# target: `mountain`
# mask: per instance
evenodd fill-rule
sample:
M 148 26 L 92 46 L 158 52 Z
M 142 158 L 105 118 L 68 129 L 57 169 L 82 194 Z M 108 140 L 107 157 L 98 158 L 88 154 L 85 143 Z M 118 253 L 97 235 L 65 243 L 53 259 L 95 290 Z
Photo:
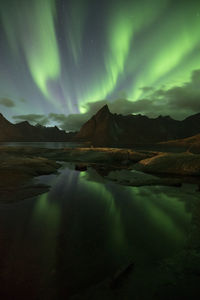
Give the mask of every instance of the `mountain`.
M 13 124 L 7 120 L 6 120 L 2 114 L 0 114 L 0 142 L 55 142 L 59 142 L 70 141 L 74 137 L 74 133 L 67 133 L 64 131 L 59 129 L 55 126 L 56 127 L 46 127 L 39 125 L 34 126 L 28 123 L 27 121 L 21 122 L 17 124 Z
M 15 125 L 11 123 L 7 120 L 6 120 L 2 114 L 0 114 L 0 141 L 13 141 L 13 139 L 16 140 L 14 139 L 18 140 L 22 138 L 22 136 L 20 132 L 15 126 Z
M 76 139 L 81 140 L 92 141 L 94 145 L 110 145 L 111 141 L 117 144 L 119 141 L 118 142 L 118 137 L 120 133 L 120 129 L 117 124 L 115 120 L 115 115 L 111 114 L 107 105 L 105 105 L 89 120 L 82 126 L 79 132 L 76 136 Z
M 107 105 L 105 105 L 89 120 L 83 125 L 75 137 L 75 140 L 89 142 L 95 146 L 118 146 L 123 147 L 144 145 L 148 145 L 164 141 L 185 138 L 200 133 L 200 113 L 189 117 L 182 121 L 175 120 L 168 116 L 160 116 L 156 118 L 151 118 L 141 115 L 130 115 L 124 116 L 111 113 Z
M 57 142 L 70 141 L 87 142 L 95 146 L 120 147 L 128 147 L 137 146 L 154 145 L 161 142 L 171 141 L 173 142 L 163 143 L 161 146 L 168 147 L 176 146 L 181 143 L 188 149 L 187 145 L 183 143 L 188 143 L 188 140 L 180 140 L 186 138 L 195 139 L 199 139 L 200 129 L 200 113 L 186 118 L 182 121 L 175 120 L 168 116 L 160 116 L 156 118 L 151 118 L 141 115 L 127 115 L 125 116 L 111 113 L 107 105 L 105 105 L 90 119 L 83 125 L 78 133 L 68 133 L 56 127 L 46 127 L 39 125 L 33 126 L 26 121 L 15 124 L 10 122 L 0 113 L 0 142 L 41 142 L 39 141 Z M 195 145 L 197 146 L 198 140 Z M 192 136 L 197 136 L 193 138 Z

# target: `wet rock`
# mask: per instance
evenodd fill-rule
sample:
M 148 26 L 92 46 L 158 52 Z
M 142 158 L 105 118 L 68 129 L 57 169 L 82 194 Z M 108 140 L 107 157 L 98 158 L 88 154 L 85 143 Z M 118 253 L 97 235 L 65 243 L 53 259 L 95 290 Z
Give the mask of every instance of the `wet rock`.
M 81 164 L 76 164 L 75 166 L 75 170 L 80 171 L 87 171 L 87 165 Z
M 141 172 L 133 170 L 132 171 L 128 170 L 117 170 L 119 171 L 114 171 L 110 172 L 106 178 L 110 180 L 114 181 L 120 184 L 130 186 L 147 186 L 158 185 L 175 186 L 180 187 L 181 185 L 181 181 L 180 179 L 172 178 L 162 178 Z
M 66 149 L 57 150 L 46 153 L 45 156 L 51 159 L 55 159 L 59 157 L 59 160 L 77 162 L 100 163 L 105 164 L 103 163 L 110 164 L 116 164 L 121 165 L 124 161 L 132 163 L 135 163 L 143 159 L 151 157 L 155 155 L 155 153 L 150 153 L 152 152 L 145 153 L 134 151 L 130 149 L 107 148 L 73 148 L 75 149 L 68 148 L 64 148 Z
M 49 149 L 29 147 L 0 147 L 0 156 L 6 158 L 9 154 L 9 157 L 12 156 L 30 157 L 41 157 L 46 158 L 52 160 L 60 161 L 79 162 L 102 163 L 123 165 L 135 163 L 146 158 L 149 158 L 158 154 L 159 153 L 149 151 L 143 152 L 145 151 L 135 151 L 130 149 L 110 148 L 71 148 L 53 149 Z
M 45 158 L 39 157 L 24 157 L 19 154 L 17 155 L 7 156 L 0 159 L 0 202 L 13 202 L 25 199 L 31 197 L 35 196 L 48 191 L 48 186 L 44 185 L 35 185 L 31 179 L 36 176 L 50 174 L 56 172 L 60 165 L 54 161 L 51 161 Z
M 110 284 L 110 288 L 113 289 L 119 288 L 123 283 L 131 272 L 132 272 L 134 268 L 134 264 L 133 262 L 123 268 L 117 271 L 116 273 L 111 280 Z
M 40 195 L 41 194 L 48 192 L 49 188 L 47 185 L 36 185 L 29 183 L 27 185 L 23 185 L 18 187 L 19 188 L 14 187 L 8 188 L 10 187 L 4 187 L 4 189 L 0 189 L 0 198 L 1 202 L 5 203 L 9 203 L 16 202 L 23 200 Z

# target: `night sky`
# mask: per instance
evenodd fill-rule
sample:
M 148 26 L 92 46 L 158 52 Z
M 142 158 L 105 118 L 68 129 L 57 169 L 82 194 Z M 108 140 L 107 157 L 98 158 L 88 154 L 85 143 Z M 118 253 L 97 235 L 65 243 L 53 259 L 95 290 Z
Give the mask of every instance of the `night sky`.
M 161 115 L 170 115 L 177 119 L 182 119 L 192 114 L 200 112 L 200 1 L 176 0 L 140 0 L 134 1 L 114 0 L 4 0 L 0 2 L 0 112 L 12 122 L 27 120 L 33 124 L 38 123 L 45 125 L 56 125 L 66 130 L 75 130 L 102 106 L 107 102 L 111 111 L 122 114 L 139 113 L 154 117 Z

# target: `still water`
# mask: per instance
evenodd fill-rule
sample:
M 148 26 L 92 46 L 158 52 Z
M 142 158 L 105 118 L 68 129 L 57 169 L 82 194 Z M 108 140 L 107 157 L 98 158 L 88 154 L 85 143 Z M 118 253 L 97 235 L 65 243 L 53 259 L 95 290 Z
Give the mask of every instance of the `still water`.
M 0 142 L 0 146 L 4 146 L 19 147 L 30 147 L 47 148 L 53 149 L 66 148 L 80 147 L 81 145 L 82 144 L 71 142 L 9 142 L 3 143 L 5 142 Z
M 152 187 L 126 187 L 107 181 L 98 174 L 94 169 L 90 168 L 85 172 L 74 171 L 74 164 L 64 164 L 58 175 L 40 176 L 35 180 L 51 185 L 49 192 L 40 196 L 13 204 L 0 204 L 0 266 L 1 270 L 0 277 L 2 299 L 69 299 L 72 295 L 86 291 L 88 288 L 106 280 L 122 267 L 134 261 L 135 266 L 135 272 L 149 274 L 161 260 L 176 254 L 185 247 L 190 230 L 191 218 L 190 203 L 199 196 L 194 185 L 185 185 L 181 188 L 156 186 Z M 142 289 L 140 279 L 137 284 Z M 123 299 L 130 299 L 128 295 Z M 8 294 L 10 298 L 6 298 Z

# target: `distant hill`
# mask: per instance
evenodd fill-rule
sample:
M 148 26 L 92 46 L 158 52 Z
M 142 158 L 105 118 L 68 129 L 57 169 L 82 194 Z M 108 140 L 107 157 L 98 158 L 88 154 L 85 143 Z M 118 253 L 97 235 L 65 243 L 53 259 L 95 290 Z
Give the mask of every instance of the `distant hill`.
M 75 140 L 89 142 L 95 146 L 117 146 L 124 147 L 155 144 L 159 142 L 177 139 L 180 139 L 195 135 L 200 133 L 200 114 L 193 115 L 181 121 L 175 120 L 168 116 L 164 117 L 160 116 L 156 118 L 148 118 L 147 116 L 139 115 L 130 115 L 124 116 L 111 113 L 107 105 L 105 105 L 89 120 L 83 125 L 75 137 Z
M 1 114 L 0 115 L 0 142 L 42 142 L 49 141 L 47 142 L 69 141 L 73 138 L 75 134 L 73 133 L 67 133 L 64 131 L 59 129 L 55 126 L 56 127 L 44 127 L 40 125 L 34 126 L 30 124 L 26 121 L 18 123 L 19 124 L 14 124 L 10 122 Z

